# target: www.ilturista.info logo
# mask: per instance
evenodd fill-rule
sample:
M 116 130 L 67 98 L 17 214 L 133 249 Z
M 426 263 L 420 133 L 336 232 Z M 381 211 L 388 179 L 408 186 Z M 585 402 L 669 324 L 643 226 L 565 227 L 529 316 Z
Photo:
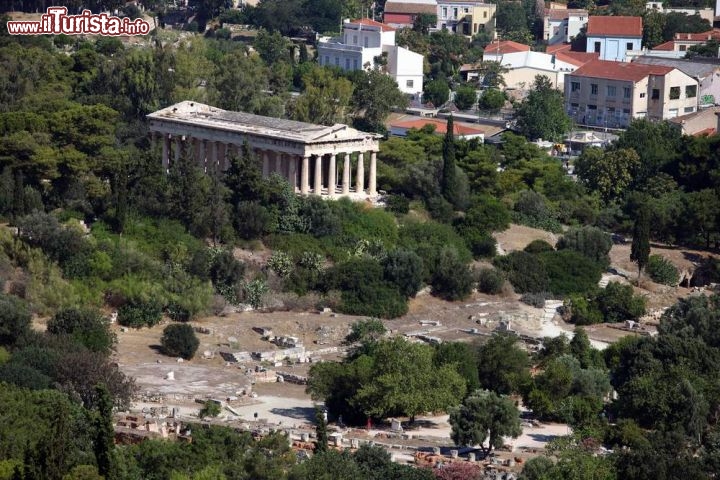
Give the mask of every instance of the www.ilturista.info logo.
M 7 21 L 7 28 L 10 35 L 34 35 L 57 34 L 73 35 L 84 34 L 109 36 L 130 35 L 144 35 L 150 32 L 150 24 L 142 19 L 131 20 L 128 18 L 119 18 L 106 13 L 94 14 L 89 10 L 84 10 L 78 15 L 68 15 L 66 7 L 49 7 L 46 14 L 43 14 L 40 21 Z

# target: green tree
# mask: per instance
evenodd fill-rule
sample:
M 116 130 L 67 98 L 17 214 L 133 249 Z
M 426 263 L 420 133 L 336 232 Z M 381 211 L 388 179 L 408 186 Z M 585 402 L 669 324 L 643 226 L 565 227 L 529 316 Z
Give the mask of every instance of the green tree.
M 369 71 L 361 70 L 356 71 L 351 77 L 354 86 L 351 103 L 356 113 L 355 118 L 361 128 L 381 133 L 385 131 L 385 121 L 393 108 L 404 109 L 408 103 L 407 97 L 400 91 L 394 79 L 378 70 L 373 69 Z
M 178 356 L 188 360 L 193 357 L 200 343 L 191 325 L 187 324 L 172 324 L 165 327 L 161 341 L 161 345 L 164 353 L 170 356 Z
M 474 347 L 464 342 L 444 342 L 436 346 L 435 357 L 435 363 L 439 366 L 450 364 L 455 365 L 455 368 L 466 381 L 466 389 L 469 393 L 480 388 L 478 372 L 477 353 Z
M 320 408 L 316 407 L 315 410 L 316 434 L 316 452 L 324 452 L 328 450 L 328 442 L 327 423 L 325 419 L 325 414 Z
M 345 338 L 345 343 L 350 344 L 357 342 L 361 342 L 363 343 L 376 341 L 383 337 L 387 331 L 383 323 L 379 319 L 369 318 L 371 319 L 359 320 L 352 323 L 350 333 Z
M 460 257 L 457 251 L 451 247 L 447 247 L 441 250 L 436 267 L 432 275 L 431 282 L 433 294 L 447 300 L 460 300 L 465 298 L 471 293 L 473 282 L 472 275 L 467 265 Z
M 507 395 L 518 392 L 529 376 L 529 361 L 527 353 L 518 346 L 517 337 L 509 335 L 495 334 L 483 345 L 478 350 L 478 373 L 481 387 L 503 395 Z
M 387 253 L 383 262 L 384 276 L 385 280 L 397 286 L 400 293 L 407 297 L 414 297 L 421 287 L 423 278 L 423 260 L 415 253 L 409 250 L 397 249 Z
M 96 387 L 97 403 L 97 412 L 95 413 L 94 426 L 95 433 L 94 444 L 94 451 L 99 474 L 106 478 L 110 476 L 112 472 L 112 467 L 111 460 L 114 447 L 114 432 L 112 411 L 113 409 L 113 403 L 108 390 L 103 384 Z
M 337 78 L 329 68 L 317 67 L 303 76 L 304 91 L 295 101 L 291 109 L 292 119 L 325 125 L 331 125 L 344 122 L 353 92 L 353 84 L 345 78 Z
M 516 114 L 517 126 L 521 133 L 531 140 L 541 138 L 549 140 L 561 140 L 564 134 L 571 129 L 571 121 L 565 112 L 563 96 L 561 92 L 553 87 L 551 82 L 547 77 L 539 75 L 535 78 L 532 89 L 528 95 L 518 108 Z
M 104 353 L 110 353 L 115 344 L 116 338 L 114 334 L 110 329 L 108 320 L 104 317 L 100 311 L 89 308 L 80 309 L 80 308 L 71 307 L 60 310 L 48 321 L 47 328 L 48 333 L 56 335 L 65 334 L 69 335 L 91 350 Z
M 179 160 L 171 163 L 169 178 L 170 189 L 169 196 L 170 210 L 176 218 L 182 222 L 190 231 L 197 235 L 204 235 L 209 232 L 207 221 L 208 206 L 207 202 L 209 187 L 209 179 L 200 168 L 194 159 L 191 147 L 187 147 L 181 152 Z
M 570 228 L 558 241 L 556 246 L 558 250 L 567 249 L 576 251 L 596 262 L 602 267 L 606 267 L 610 263 L 609 254 L 612 244 L 611 236 L 600 229 L 596 227 L 589 226 Z
M 441 189 L 443 196 L 451 203 L 456 204 L 452 201 L 456 198 L 457 179 L 456 170 L 456 150 L 454 134 L 454 120 L 452 114 L 447 121 L 447 129 L 443 144 L 443 163 Z
M 253 46 L 265 63 L 267 65 L 271 65 L 281 62 L 289 62 L 292 60 L 290 55 L 292 46 L 289 40 L 284 37 L 277 31 L 271 33 L 264 29 L 260 29 L 257 34 L 253 43 Z
M 607 203 L 622 197 L 635 178 L 641 167 L 641 159 L 634 149 L 620 149 L 608 151 L 604 151 L 598 148 L 590 148 L 585 150 L 576 163 L 576 171 L 578 176 L 590 189 L 598 192 L 603 200 Z
M 0 345 L 7 345 L 12 346 L 20 339 L 24 337 L 30 332 L 31 316 L 25 303 L 16 297 L 4 294 L 0 294 Z
M 641 205 L 636 211 L 634 221 L 632 242 L 630 259 L 638 265 L 638 280 L 640 277 L 649 260 L 650 250 L 650 216 L 646 205 Z
M 481 449 L 487 455 L 495 448 L 501 447 L 504 443 L 504 437 L 516 438 L 522 433 L 518 409 L 510 399 L 485 390 L 486 391 L 477 391 L 465 398 L 461 406 L 451 411 L 449 421 L 452 428 L 451 436 L 456 445 L 470 446 L 479 445 Z M 486 448 L 485 440 L 489 441 Z
M 450 89 L 447 82 L 443 79 L 437 79 L 426 83 L 424 88 L 423 99 L 426 102 L 431 102 L 434 106 L 439 107 L 443 105 L 448 101 L 450 93 Z
M 454 102 L 456 107 L 461 110 L 468 110 L 476 104 L 477 100 L 477 96 L 475 88 L 471 85 L 461 85 L 456 88 L 455 93 Z
M 484 90 L 478 101 L 478 109 L 491 112 L 498 112 L 505 105 L 506 97 L 504 92 L 496 88 L 490 88 L 485 90 Z
M 198 417 L 202 419 L 209 417 L 217 417 L 221 412 L 221 408 L 219 404 L 215 401 L 211 400 L 208 400 L 204 402 L 202 409 L 198 413 Z

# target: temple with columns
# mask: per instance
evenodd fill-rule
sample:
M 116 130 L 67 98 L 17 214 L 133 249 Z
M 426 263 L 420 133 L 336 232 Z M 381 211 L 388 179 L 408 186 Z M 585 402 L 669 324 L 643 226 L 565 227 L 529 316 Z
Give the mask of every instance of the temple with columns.
M 343 124 L 326 126 L 224 110 L 192 101 L 184 101 L 148 115 L 150 132 L 154 141 L 161 141 L 163 168 L 167 171 L 172 161 L 177 161 L 183 152 L 189 152 L 205 171 L 211 168 L 228 169 L 230 155 L 239 153 L 245 141 L 262 166 L 263 178 L 276 173 L 287 180 L 297 193 L 321 195 L 329 199 L 344 195 L 358 200 L 377 196 L 376 174 L 380 135 L 360 131 Z M 352 156 L 356 158 L 355 162 L 350 161 Z

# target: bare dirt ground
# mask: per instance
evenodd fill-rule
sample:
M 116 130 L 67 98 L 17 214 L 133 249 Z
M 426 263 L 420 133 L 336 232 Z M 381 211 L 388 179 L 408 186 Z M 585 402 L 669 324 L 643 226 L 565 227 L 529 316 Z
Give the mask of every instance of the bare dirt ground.
M 543 240 L 554 246 L 557 242 L 559 236 L 550 232 L 521 225 L 513 224 L 508 229 L 502 232 L 497 232 L 492 235 L 497 240 L 498 249 L 501 254 L 524 249 L 530 243 L 535 240 Z

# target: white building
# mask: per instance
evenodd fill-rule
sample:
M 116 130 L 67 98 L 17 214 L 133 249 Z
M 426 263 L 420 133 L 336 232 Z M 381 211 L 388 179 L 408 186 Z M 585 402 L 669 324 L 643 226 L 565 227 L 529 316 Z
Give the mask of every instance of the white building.
M 536 76 L 541 75 L 546 76 L 551 82 L 555 88 L 562 89 L 564 84 L 565 75 L 574 71 L 584 63 L 575 59 L 559 54 L 549 54 L 541 52 L 522 51 L 498 55 L 486 53 L 484 57 L 485 61 L 496 61 L 509 70 L 502 75 L 507 88 L 518 89 L 527 89 L 531 88 Z
M 586 25 L 588 21 L 588 10 L 574 9 L 560 8 L 562 9 L 546 9 L 544 15 L 544 29 L 543 36 L 545 40 L 550 45 L 561 43 L 568 43 L 576 36 L 580 33 L 580 29 Z
M 423 90 L 423 56 L 395 44 L 395 29 L 382 23 L 368 19 L 361 19 L 352 21 L 346 20 L 343 26 L 343 31 L 340 37 L 321 39 L 318 44 L 318 62 L 323 66 L 335 66 L 347 70 L 352 70 L 380 68 L 395 79 L 400 90 L 408 95 L 419 96 Z
M 598 53 L 600 60 L 615 61 L 623 62 L 628 61 L 628 52 L 641 50 L 643 30 L 642 17 L 618 16 L 591 16 L 588 21 L 587 34 L 587 52 Z

